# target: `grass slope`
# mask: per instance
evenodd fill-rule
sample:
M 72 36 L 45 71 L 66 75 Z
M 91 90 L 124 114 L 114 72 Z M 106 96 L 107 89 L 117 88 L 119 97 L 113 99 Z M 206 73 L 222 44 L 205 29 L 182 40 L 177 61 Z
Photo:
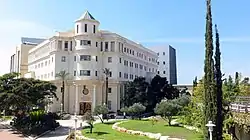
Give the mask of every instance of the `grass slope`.
M 165 136 L 169 136 L 173 138 L 180 138 L 190 140 L 202 140 L 203 138 L 203 136 L 201 134 L 194 131 L 191 131 L 185 128 L 177 126 L 168 126 L 166 122 L 164 121 L 159 121 L 152 125 L 152 122 L 147 120 L 131 120 L 118 125 L 127 129 L 140 131 L 147 132 L 160 133 Z
M 82 133 L 85 137 L 97 139 L 110 140 L 150 140 L 150 139 L 144 136 L 136 136 L 125 133 L 119 132 L 115 130 L 112 129 L 112 125 L 116 122 L 108 122 L 110 123 L 99 124 L 95 124 L 93 129 L 93 133 L 91 135 L 88 128 L 83 130 L 82 129 Z

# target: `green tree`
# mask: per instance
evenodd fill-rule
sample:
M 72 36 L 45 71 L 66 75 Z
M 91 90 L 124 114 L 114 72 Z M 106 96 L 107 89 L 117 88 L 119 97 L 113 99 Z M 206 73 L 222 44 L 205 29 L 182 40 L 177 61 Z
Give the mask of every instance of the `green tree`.
M 9 73 L 11 74 L 6 74 L 0 77 L 1 88 L 0 89 L 0 100 L 1 100 L 0 104 L 0 108 L 5 109 L 9 109 L 11 108 L 17 111 L 20 110 L 25 111 L 23 112 L 28 111 L 33 107 L 37 107 L 44 108 L 45 104 L 45 98 L 48 96 L 53 97 L 57 99 L 56 93 L 56 86 L 51 83 L 47 81 L 43 81 L 37 80 L 30 78 L 16 78 L 16 74 L 14 73 Z
M 141 119 L 141 115 L 144 111 L 145 113 L 146 107 L 144 106 L 140 103 L 134 103 L 133 105 L 128 108 L 128 113 L 132 115 L 134 117 L 139 117 L 137 118 Z
M 156 114 L 161 115 L 162 118 L 168 121 L 169 126 L 171 125 L 172 117 L 178 114 L 181 109 L 181 106 L 177 104 L 179 103 L 176 102 L 176 100 L 162 100 L 161 102 L 157 104 L 154 110 Z
M 94 111 L 94 115 L 97 115 L 100 119 L 103 124 L 103 120 L 101 116 L 100 118 L 100 115 L 107 115 L 108 113 L 108 109 L 106 105 L 99 105 L 95 107 Z
M 110 77 L 111 71 L 109 68 L 105 68 L 104 67 L 103 72 L 105 76 L 105 90 L 106 88 L 105 97 L 105 104 L 107 107 L 108 103 L 108 77 Z
M 197 77 L 197 75 L 193 81 L 193 91 L 194 89 L 197 85 L 198 84 Z
M 209 129 L 205 128 L 205 124 L 209 121 L 216 122 L 217 107 L 216 106 L 216 97 L 217 99 L 215 92 L 214 68 L 213 53 L 213 38 L 212 23 L 211 4 L 211 0 L 207 0 L 207 4 L 206 23 L 205 44 L 205 59 L 204 74 L 205 72 L 204 79 L 204 122 L 203 127 L 204 125 L 204 135 L 206 140 L 208 137 L 208 130 Z M 213 135 L 214 139 L 216 136 L 216 135 L 214 132 Z
M 147 107 L 148 103 L 148 97 L 147 93 L 148 88 L 148 84 L 145 79 L 146 78 L 140 77 L 136 78 L 131 82 L 127 82 L 125 86 L 125 92 L 122 102 L 123 100 L 124 106 L 128 107 L 133 105 L 135 103 L 140 103 Z
M 62 72 L 61 70 L 58 74 L 57 72 L 55 76 L 56 76 L 58 79 L 59 77 L 62 82 L 61 91 L 62 95 L 61 97 L 62 99 L 61 98 L 62 109 L 63 113 L 64 111 L 64 102 L 65 88 L 65 81 L 69 75 L 69 73 L 67 73 L 64 69 Z
M 126 106 L 130 106 L 134 104 L 135 103 L 140 103 L 146 106 L 146 111 L 149 112 L 153 112 L 156 104 L 160 102 L 163 98 L 169 99 L 173 99 L 178 98 L 180 94 L 184 95 L 189 94 L 186 90 L 179 91 L 179 90 L 170 84 L 168 82 L 166 78 L 157 75 L 152 79 L 150 84 L 146 82 L 145 78 L 139 77 L 140 78 L 135 78 L 134 81 L 126 83 L 125 94 L 123 100 L 124 105 Z
M 93 128 L 93 124 L 94 118 L 91 113 L 92 112 L 88 111 L 83 115 L 82 120 L 84 121 L 89 125 L 90 129 L 90 133 L 92 133 Z
M 216 37 L 216 41 L 215 58 L 215 76 L 216 86 L 216 90 L 217 100 L 216 98 L 217 106 L 217 111 L 216 128 L 216 134 L 217 140 L 221 140 L 223 139 L 222 135 L 223 135 L 223 102 L 222 83 L 221 63 L 221 58 L 220 60 L 221 55 L 220 48 L 219 34 L 218 32 L 217 25 L 215 25 Z

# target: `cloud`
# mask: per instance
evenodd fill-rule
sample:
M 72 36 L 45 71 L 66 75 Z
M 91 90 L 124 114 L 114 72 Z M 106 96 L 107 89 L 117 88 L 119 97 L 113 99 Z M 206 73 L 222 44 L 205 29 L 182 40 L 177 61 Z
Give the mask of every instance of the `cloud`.
M 186 43 L 199 44 L 204 43 L 205 39 L 203 38 L 159 38 L 157 39 L 142 40 L 139 42 L 146 43 Z M 229 37 L 221 38 L 220 40 L 221 42 L 232 43 L 249 43 L 250 41 L 250 36 L 248 37 Z
M 10 58 L 10 56 L 14 53 L 16 45 L 20 44 L 21 38 L 22 37 L 35 37 L 40 38 L 38 37 L 45 38 L 46 38 L 52 35 L 53 35 L 53 30 L 48 27 L 45 26 L 31 21 L 15 20 L 0 20 L 0 36 L 1 40 L 0 47 L 0 58 L 1 62 L 0 75 L 4 74 L 9 72 L 10 62 L 9 64 Z

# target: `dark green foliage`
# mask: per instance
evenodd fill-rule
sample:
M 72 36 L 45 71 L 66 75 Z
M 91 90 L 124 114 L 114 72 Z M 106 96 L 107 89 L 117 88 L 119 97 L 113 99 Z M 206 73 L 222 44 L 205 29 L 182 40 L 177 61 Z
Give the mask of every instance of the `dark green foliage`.
M 145 80 L 145 78 L 139 77 L 140 78 L 135 78 L 133 82 L 129 82 L 126 84 L 125 93 L 123 100 L 124 105 L 128 107 L 129 106 L 131 106 L 135 103 L 140 103 L 144 105 L 145 106 L 147 106 L 148 102 L 147 94 L 148 84 Z
M 216 132 L 217 140 L 221 140 L 223 139 L 222 134 L 223 136 L 223 111 L 223 100 L 222 85 L 222 81 L 221 64 L 221 57 L 220 46 L 219 35 L 216 24 L 215 26 L 216 34 L 216 43 L 215 58 L 215 74 L 216 88 L 217 100 L 217 113 L 216 128 Z
M 168 121 L 168 124 L 171 125 L 172 117 L 176 115 L 180 112 L 182 106 L 180 106 L 177 102 L 177 100 L 162 100 L 161 102 L 157 104 L 154 110 L 156 114 L 161 115 L 162 118 Z
M 197 86 L 198 82 L 197 79 L 197 75 L 193 81 L 193 89 Z
M 144 113 L 146 109 L 146 107 L 139 103 L 134 103 L 133 105 L 127 108 L 127 107 L 121 109 L 122 111 L 131 116 L 132 116 L 132 120 L 133 118 L 137 118 L 141 119 L 142 115 L 141 117 L 142 113 Z
M 52 113 L 50 113 L 46 114 L 43 110 L 40 110 L 36 111 L 30 112 L 28 116 L 24 114 L 17 114 L 15 118 L 13 120 L 13 127 L 24 134 L 28 135 L 37 136 L 49 130 L 55 130 L 59 125 L 59 123 L 55 121 L 55 119 Z
M 57 98 L 56 93 L 55 94 L 57 87 L 50 82 L 37 80 L 31 78 L 27 79 L 28 78 L 15 78 L 16 73 L 9 73 L 11 74 L 6 74 L 0 77 L 1 88 L 0 89 L 0 100 L 1 100 L 0 104 L 0 108 L 3 109 L 8 110 L 10 109 L 16 111 L 22 110 L 23 112 L 28 111 L 33 107 L 35 107 L 44 108 L 45 104 L 45 98 L 48 96 L 52 97 Z
M 124 105 L 128 107 L 128 106 L 132 106 L 135 103 L 140 103 L 145 106 L 146 106 L 146 112 L 153 112 L 155 105 L 165 98 L 168 99 L 174 99 L 179 97 L 180 93 L 180 91 L 167 82 L 166 78 L 161 77 L 157 75 L 152 80 L 150 84 L 145 81 L 145 78 L 140 77 L 135 79 L 133 82 L 128 82 L 125 89 L 125 94 L 123 100 Z M 186 94 L 188 94 L 185 89 L 181 93 L 185 95 Z
M 108 109 L 106 105 L 99 105 L 95 107 L 94 111 L 94 115 L 97 115 L 100 119 L 103 124 L 103 120 L 101 116 L 100 118 L 100 115 L 107 115 L 109 113 Z
M 70 73 L 68 73 L 64 70 L 62 71 L 61 71 L 55 75 L 56 77 L 60 78 L 60 79 L 62 82 L 61 91 L 62 95 L 61 98 L 62 110 L 64 113 L 64 101 L 65 87 L 65 81 L 67 78 L 69 74 Z
M 204 74 L 205 72 L 204 79 L 204 118 L 203 127 L 208 121 L 212 121 L 214 124 L 216 121 L 217 109 L 217 105 L 216 101 L 217 97 L 215 91 L 215 83 L 214 70 L 213 51 L 213 38 L 212 23 L 211 4 L 211 0 L 207 0 L 207 5 L 206 24 L 205 44 L 205 59 Z M 205 126 L 204 128 L 204 133 L 205 139 L 208 139 L 208 130 Z M 213 133 L 213 137 L 216 137 L 215 133 Z

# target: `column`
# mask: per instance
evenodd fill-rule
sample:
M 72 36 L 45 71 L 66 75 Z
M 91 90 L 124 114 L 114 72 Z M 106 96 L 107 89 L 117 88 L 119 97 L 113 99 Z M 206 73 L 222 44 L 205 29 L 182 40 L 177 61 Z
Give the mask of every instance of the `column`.
M 75 91 L 75 114 L 79 114 L 79 100 L 78 102 L 79 98 L 78 100 L 79 96 L 78 93 L 79 89 L 78 91 L 78 85 L 74 85 L 76 86 Z
M 93 85 L 93 89 L 92 98 L 92 112 L 93 112 L 96 105 L 96 85 Z

